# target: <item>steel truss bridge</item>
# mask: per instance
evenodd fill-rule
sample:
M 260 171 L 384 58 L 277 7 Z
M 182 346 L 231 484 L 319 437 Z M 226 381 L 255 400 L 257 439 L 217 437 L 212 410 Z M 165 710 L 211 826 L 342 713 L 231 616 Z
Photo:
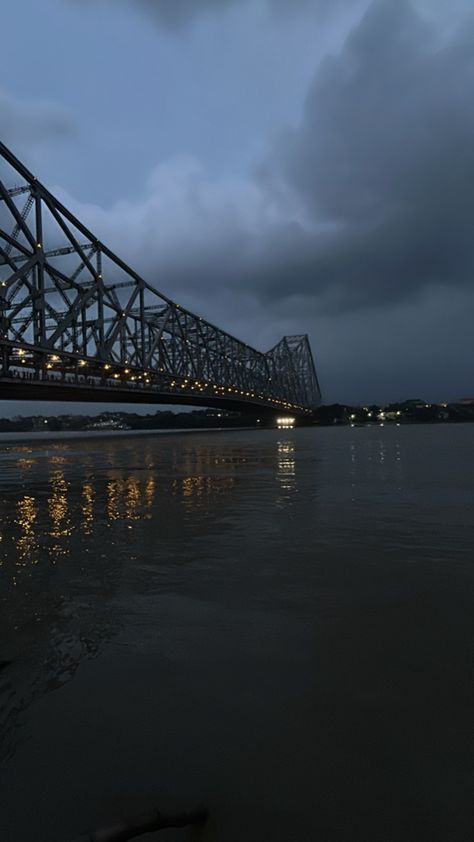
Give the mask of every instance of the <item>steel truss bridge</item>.
M 26 167 L 0 141 L 0 399 L 13 399 L 190 404 L 228 409 L 310 416 L 322 397 L 307 336 L 286 336 L 267 353 L 262 353 L 177 304 L 158 291 L 101 242 L 28 171 Z

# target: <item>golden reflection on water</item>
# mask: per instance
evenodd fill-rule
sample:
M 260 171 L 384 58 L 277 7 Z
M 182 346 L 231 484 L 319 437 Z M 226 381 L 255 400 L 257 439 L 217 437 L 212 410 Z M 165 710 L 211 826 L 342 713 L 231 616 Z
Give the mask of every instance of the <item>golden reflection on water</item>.
M 125 487 L 125 514 L 127 520 L 139 520 L 141 517 L 140 511 L 141 503 L 141 491 L 139 483 L 135 477 L 131 476 L 126 482 Z
M 114 479 L 107 482 L 107 516 L 110 521 L 120 520 L 122 516 L 121 514 L 123 494 L 123 480 Z
M 132 475 L 125 480 L 121 478 L 116 478 L 108 481 L 107 486 L 107 502 L 106 506 L 107 516 L 110 521 L 125 520 L 133 521 L 141 519 L 141 514 L 142 500 L 143 496 L 139 481 Z M 154 481 L 150 484 L 149 480 L 145 487 L 145 499 L 148 507 L 153 505 L 155 489 Z
M 183 503 L 188 511 L 203 506 L 211 495 L 217 495 L 234 488 L 235 478 L 232 476 L 195 475 L 185 477 L 179 482 L 173 482 L 173 493 L 181 495 Z
M 89 535 L 93 532 L 94 514 L 94 506 L 95 492 L 93 484 L 91 481 L 84 481 L 82 489 L 82 500 L 81 507 L 83 519 L 82 518 L 81 528 L 85 534 Z
M 17 537 L 16 543 L 18 555 L 15 563 L 17 567 L 24 567 L 29 563 L 34 564 L 38 564 L 38 542 L 34 526 L 38 516 L 38 506 L 34 497 L 26 495 L 17 502 L 17 515 L 14 522 L 20 527 L 20 533 Z
M 36 464 L 36 460 L 32 458 L 21 457 L 17 460 L 16 465 L 21 471 L 25 471 L 29 470 Z
M 151 508 L 153 504 L 156 491 L 156 483 L 154 478 L 150 477 L 145 484 L 145 490 L 144 494 L 147 508 Z
M 112 526 L 120 521 L 131 527 L 133 523 L 150 519 L 158 496 L 162 499 L 164 507 L 171 496 L 181 501 L 189 513 L 205 506 L 212 497 L 230 491 L 235 485 L 234 465 L 247 460 L 240 458 L 216 458 L 214 451 L 188 453 L 179 467 L 184 470 L 184 476 L 166 475 L 161 478 L 150 474 L 148 467 L 144 476 L 136 472 L 123 475 L 107 466 L 105 473 L 94 475 L 91 463 L 84 464 L 84 474 L 80 480 L 67 476 L 68 454 L 55 452 L 48 455 L 49 473 L 46 490 L 41 491 L 41 482 L 36 496 L 25 492 L 21 498 L 13 501 L 14 515 L 8 514 L 12 502 L 5 499 L 5 508 L 0 515 L 0 544 L 2 551 L 0 566 L 12 568 L 11 575 L 16 576 L 19 568 L 37 564 L 42 557 L 53 564 L 61 557 L 68 555 L 74 550 L 71 538 L 81 536 L 81 540 L 91 540 L 98 527 L 106 525 Z M 284 489 L 294 486 L 294 460 L 288 443 L 281 442 L 279 449 L 279 467 Z M 18 471 L 30 470 L 41 462 L 26 451 L 14 461 Z M 32 480 L 28 479 L 30 488 Z
M 67 497 L 68 487 L 63 470 L 56 470 L 51 476 L 52 495 L 48 499 L 48 508 L 51 525 L 49 535 L 56 541 L 49 548 L 50 556 L 68 555 L 69 549 L 63 540 L 71 535 L 73 530 L 69 513 Z M 57 462 L 63 461 L 63 457 L 55 457 L 50 461 Z
M 297 489 L 295 451 L 295 447 L 293 442 L 286 440 L 279 440 L 277 443 L 277 472 L 276 477 L 279 483 L 280 491 L 277 501 L 280 505 L 288 501 L 290 495 Z
M 182 479 L 182 492 L 183 498 L 198 497 L 202 496 L 205 491 L 206 483 L 206 478 L 201 476 L 189 476 Z

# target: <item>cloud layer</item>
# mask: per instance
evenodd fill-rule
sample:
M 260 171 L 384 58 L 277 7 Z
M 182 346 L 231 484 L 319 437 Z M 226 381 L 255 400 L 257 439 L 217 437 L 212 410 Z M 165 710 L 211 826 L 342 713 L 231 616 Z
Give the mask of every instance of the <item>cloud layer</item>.
M 122 0 L 123 5 L 127 4 L 132 9 L 143 13 L 158 26 L 171 31 L 178 32 L 185 30 L 197 19 L 211 15 L 224 13 L 234 7 L 244 7 L 251 4 L 252 0 Z M 268 8 L 270 12 L 288 17 L 307 10 L 317 15 L 326 14 L 330 8 L 334 9 L 335 5 L 349 4 L 353 0 L 253 0 Z M 117 0 L 108 0 L 111 7 L 117 8 Z M 90 4 L 99 2 L 97 0 L 86 0 Z M 76 3 L 84 3 L 84 0 L 71 0 Z
M 408 390 L 424 392 L 423 382 L 433 391 L 441 371 L 453 392 L 469 382 L 468 349 L 462 337 L 470 333 L 471 279 L 474 268 L 471 228 L 471 183 L 474 176 L 474 114 L 470 105 L 474 88 L 473 21 L 468 7 L 459 2 L 447 29 L 436 12 L 437 6 L 422 0 L 373 0 L 337 55 L 327 58 L 315 73 L 298 126 L 287 127 L 270 145 L 257 170 L 244 177 L 212 177 L 193 155 L 164 160 L 153 169 L 142 196 L 104 208 L 79 203 L 62 191 L 61 196 L 92 229 L 160 289 L 260 347 L 269 347 L 283 332 L 310 332 L 326 382 L 339 384 L 341 399 L 384 399 L 385 382 L 400 383 L 399 398 Z M 138 5 L 169 27 L 182 27 L 196 12 L 197 4 L 139 1 Z M 39 133 L 68 131 L 63 114 L 36 112 Z M 27 133 L 27 113 L 20 110 L 9 119 L 19 137 Z M 198 10 L 217 11 L 225 4 L 209 1 Z M 447 334 L 444 314 L 457 329 Z M 0 97 L 0 113 L 9 114 Z M 227 0 L 228 7 L 247 0 Z
M 448 44 L 441 44 L 436 29 L 419 17 L 409 0 L 375 0 L 339 55 L 326 60 L 310 87 L 300 127 L 282 133 L 253 179 L 211 181 L 196 161 L 186 157 L 162 163 L 150 177 L 147 196 L 134 205 L 120 204 L 100 223 L 109 227 L 112 239 L 125 242 L 121 227 L 131 232 L 130 219 L 138 220 L 128 248 L 147 271 L 163 275 L 180 291 L 190 284 L 211 293 L 222 284 L 253 292 L 262 302 L 301 295 L 313 300 L 314 313 L 344 311 L 409 298 L 428 285 L 461 286 L 469 282 L 474 269 L 470 229 L 473 200 L 470 185 L 474 175 L 474 113 L 470 107 L 474 76 L 470 33 L 463 29 Z
M 75 123 L 67 111 L 60 106 L 44 101 L 21 100 L 12 96 L 0 87 L 0 121 L 1 135 L 3 142 L 14 147 L 23 149 L 49 142 L 52 140 L 71 137 L 75 132 Z

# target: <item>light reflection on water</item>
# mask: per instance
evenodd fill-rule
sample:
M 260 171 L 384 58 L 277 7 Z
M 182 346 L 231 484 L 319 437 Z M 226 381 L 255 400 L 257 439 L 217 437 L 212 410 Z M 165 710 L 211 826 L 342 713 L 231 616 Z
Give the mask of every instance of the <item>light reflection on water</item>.
M 297 489 L 296 472 L 295 447 L 294 442 L 287 440 L 281 440 L 277 442 L 278 462 L 277 479 L 280 484 L 281 493 L 278 498 L 278 506 L 282 507 L 290 503 L 292 495 Z
M 341 430 L 302 430 L 160 438 L 105 439 L 99 450 L 96 441 L 48 443 L 47 447 L 7 446 L 0 453 L 0 658 L 18 658 L 18 663 L 29 663 L 30 674 L 17 689 L 11 708 L 21 710 L 35 697 L 71 678 L 82 660 L 95 655 L 122 624 L 129 603 L 138 595 L 188 587 L 211 569 L 216 582 L 238 581 L 246 564 L 272 581 L 275 571 L 284 570 L 287 582 L 295 556 L 307 558 L 311 568 L 333 553 L 339 556 L 373 558 L 376 564 L 381 553 L 430 562 L 444 557 L 467 528 L 467 492 L 459 478 L 471 445 L 471 431 L 464 433 L 468 445 L 451 448 L 445 464 L 438 443 L 426 445 L 424 436 L 440 436 L 445 431 L 345 429 Z
M 168 472 L 161 477 L 155 472 L 150 458 L 134 473 L 119 472 L 113 460 L 113 454 L 108 453 L 104 461 L 109 467 L 94 474 L 91 470 L 93 463 L 89 458 L 84 464 L 85 477 L 81 477 L 81 471 L 73 453 L 68 456 L 46 453 L 27 459 L 22 457 L 14 461 L 17 482 L 8 477 L 8 495 L 0 499 L 0 563 L 5 569 L 38 564 L 40 553 L 43 561 L 55 564 L 72 550 L 72 540 L 79 529 L 85 536 L 93 536 L 95 527 L 110 526 L 117 521 L 133 522 L 148 519 L 158 496 L 178 498 L 189 511 L 202 505 L 202 498 L 221 494 L 233 488 L 234 476 L 205 473 L 210 464 L 224 466 L 227 474 L 229 463 L 227 459 L 206 459 L 205 454 L 198 453 L 194 462 L 189 455 L 179 471 L 203 471 L 173 479 Z M 40 487 L 36 495 L 22 493 L 14 504 L 18 513 L 14 519 L 10 514 L 16 490 L 24 487 L 25 472 L 34 473 L 37 468 L 38 477 L 28 477 L 27 482 L 33 489 L 38 481 Z M 0 495 L 5 484 L 0 477 Z M 45 476 L 45 461 L 47 465 L 47 476 Z M 142 477 L 143 472 L 152 474 Z M 236 464 L 234 458 L 230 464 Z
M 266 464 L 277 478 L 278 449 L 274 443 L 262 453 L 252 447 L 247 455 L 240 446 L 228 448 L 222 438 L 208 444 L 206 438 L 196 446 L 175 438 L 172 448 L 162 441 L 131 440 L 126 444 L 106 440 L 100 452 L 96 442 L 48 443 L 47 447 L 7 446 L 0 455 L 0 658 L 13 658 L 30 669 L 29 679 L 19 681 L 16 692 L 1 710 L 0 722 L 9 751 L 12 723 L 33 698 L 72 678 L 82 658 L 94 656 L 121 622 L 120 612 L 110 607 L 124 580 L 141 575 L 140 587 L 150 585 L 150 576 L 172 560 L 187 564 L 193 556 L 197 534 L 206 522 L 211 529 L 233 504 L 233 496 L 240 471 L 240 494 Z

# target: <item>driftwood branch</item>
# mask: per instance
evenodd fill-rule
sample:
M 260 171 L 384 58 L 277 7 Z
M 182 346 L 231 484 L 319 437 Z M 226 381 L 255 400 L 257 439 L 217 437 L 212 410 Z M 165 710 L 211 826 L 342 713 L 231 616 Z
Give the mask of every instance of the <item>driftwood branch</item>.
M 193 824 L 204 824 L 208 816 L 208 811 L 204 808 L 200 808 L 193 811 L 174 814 L 166 814 L 159 810 L 155 810 L 149 813 L 137 816 L 130 820 L 121 822 L 109 827 L 93 832 L 76 842 L 125 842 L 147 833 L 164 829 L 183 827 Z

